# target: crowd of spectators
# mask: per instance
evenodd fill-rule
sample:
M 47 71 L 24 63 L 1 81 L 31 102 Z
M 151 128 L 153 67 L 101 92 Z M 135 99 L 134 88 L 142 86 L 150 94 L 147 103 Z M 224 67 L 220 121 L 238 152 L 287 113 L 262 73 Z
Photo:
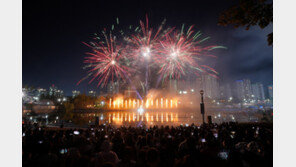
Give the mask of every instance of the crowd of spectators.
M 166 167 L 180 167 L 184 166 L 188 167 L 227 166 L 235 167 L 272 166 L 273 160 L 273 137 L 272 124 L 252 123 L 247 124 L 229 123 L 223 123 L 221 124 L 208 124 L 200 126 L 191 125 L 187 126 L 170 127 L 166 126 L 156 127 L 123 127 L 99 126 L 95 128 L 81 129 L 51 128 L 23 125 L 22 149 L 23 167 L 29 166 L 31 167 L 40 166 L 45 167 L 49 166 L 62 167 Z

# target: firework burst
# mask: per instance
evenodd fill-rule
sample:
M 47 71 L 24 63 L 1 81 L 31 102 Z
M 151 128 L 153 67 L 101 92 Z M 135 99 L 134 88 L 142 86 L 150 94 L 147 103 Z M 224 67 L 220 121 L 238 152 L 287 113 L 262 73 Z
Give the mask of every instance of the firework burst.
M 217 78 L 218 72 L 203 63 L 204 58 L 205 56 L 216 57 L 208 53 L 212 50 L 225 47 L 215 45 L 211 46 L 205 46 L 201 44 L 210 37 L 200 39 L 201 33 L 193 31 L 193 26 L 190 26 L 185 32 L 183 24 L 181 30 L 174 28 L 176 27 L 164 29 L 165 20 L 161 23 L 159 27 L 155 29 L 149 27 L 148 15 L 144 23 L 142 20 L 139 27 L 129 25 L 127 33 L 118 27 L 120 19 L 116 18 L 116 24 L 113 24 L 107 36 L 106 29 L 102 32 L 102 37 L 96 36 L 95 40 L 99 42 L 83 43 L 92 49 L 92 53 L 87 53 L 84 62 L 86 64 L 85 68 L 89 69 L 87 76 L 80 80 L 77 84 L 86 79 L 91 78 L 89 82 L 90 83 L 97 79 L 99 85 L 105 86 L 109 81 L 118 80 L 128 81 L 132 84 L 131 80 L 128 76 L 136 76 L 136 70 L 141 75 L 145 70 L 145 85 L 140 81 L 144 88 L 148 90 L 148 80 L 150 73 L 149 66 L 153 66 L 153 71 L 156 70 L 160 76 L 159 80 L 164 80 L 168 78 L 173 78 L 178 79 L 189 74 L 193 74 L 200 75 L 200 73 L 206 73 Z M 117 34 L 118 40 L 113 34 Z
M 158 53 L 158 46 L 159 39 L 165 35 L 165 33 L 168 33 L 168 30 L 164 31 L 163 29 L 164 23 L 165 25 L 165 20 L 163 21 L 156 31 L 153 31 L 153 29 L 149 27 L 149 22 L 147 14 L 146 16 L 146 24 L 142 21 L 140 21 L 140 28 L 136 29 L 136 33 L 131 35 L 129 35 L 131 36 L 126 38 L 129 45 L 127 46 L 131 52 L 128 54 L 132 57 L 130 58 L 136 61 L 134 62 L 138 62 L 135 60 L 145 60 L 149 59 L 154 55 Z
M 189 27 L 186 33 L 184 33 L 184 27 L 183 25 L 181 31 L 176 30 L 168 34 L 166 34 L 164 39 L 159 42 L 159 54 L 156 54 L 154 61 L 160 66 L 159 73 L 163 79 L 170 78 L 174 78 L 178 79 L 182 76 L 184 76 L 189 73 L 193 73 L 197 75 L 204 72 L 214 76 L 218 74 L 214 69 L 209 67 L 210 66 L 200 64 L 203 56 L 207 56 L 216 57 L 206 53 L 209 51 L 216 48 L 223 48 L 219 46 L 211 46 L 203 47 L 201 43 L 209 38 L 205 38 L 198 41 L 198 37 L 202 34 L 199 32 L 195 33 L 193 30 L 193 26 Z
M 81 80 L 76 84 L 78 84 L 82 81 L 88 78 L 93 78 L 88 82 L 90 83 L 94 81 L 96 78 L 98 81 L 98 86 L 101 85 L 105 86 L 110 80 L 112 81 L 116 79 L 118 80 L 122 79 L 123 81 L 127 77 L 129 69 L 125 64 L 123 58 L 124 48 L 119 45 L 116 44 L 116 37 L 111 35 L 111 32 L 109 36 L 104 32 L 103 33 L 103 39 L 105 39 L 105 41 L 101 41 L 97 43 L 93 42 L 89 44 L 85 43 L 84 44 L 91 48 L 93 52 L 91 54 L 90 52 L 86 53 L 89 56 L 85 57 L 84 63 L 88 64 L 84 67 L 91 69 L 89 70 L 88 71 L 88 75 Z

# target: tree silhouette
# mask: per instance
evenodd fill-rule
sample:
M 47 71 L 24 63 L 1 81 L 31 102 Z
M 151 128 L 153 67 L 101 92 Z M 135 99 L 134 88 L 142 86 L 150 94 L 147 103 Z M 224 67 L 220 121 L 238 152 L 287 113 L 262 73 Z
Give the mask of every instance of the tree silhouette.
M 239 0 L 239 4 L 231 7 L 220 14 L 218 24 L 221 25 L 226 26 L 230 24 L 234 25 L 235 28 L 242 26 L 242 27 L 246 27 L 246 31 L 247 30 L 252 26 L 256 26 L 257 25 L 262 29 L 263 29 L 273 22 L 273 5 L 272 1 L 268 0 Z M 267 37 L 268 45 L 272 45 L 273 43 L 273 33 L 271 32 Z
M 95 104 L 96 100 L 96 98 L 91 96 L 88 96 L 84 94 L 81 94 L 74 98 L 74 103 L 75 109 L 83 109 L 87 108 L 87 105 L 91 105 L 93 106 Z

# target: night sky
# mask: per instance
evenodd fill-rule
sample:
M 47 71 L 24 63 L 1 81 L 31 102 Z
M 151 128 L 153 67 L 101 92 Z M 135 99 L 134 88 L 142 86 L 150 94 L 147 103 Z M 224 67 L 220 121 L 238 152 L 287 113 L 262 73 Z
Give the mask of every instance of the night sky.
M 234 29 L 232 26 L 222 27 L 217 25 L 219 13 L 231 6 L 234 1 L 228 0 L 209 0 L 205 1 L 191 0 L 174 1 L 150 0 L 136 0 L 132 1 L 126 0 L 119 1 L 105 0 L 88 1 L 86 0 L 32 0 L 28 1 L 23 1 L 23 55 L 22 59 L 23 63 L 23 85 L 46 88 L 53 84 L 65 91 L 66 95 L 70 95 L 72 90 L 76 89 L 83 92 L 92 89 L 96 88 L 96 84 L 88 85 L 86 81 L 78 86 L 75 85 L 82 77 L 86 75 L 86 71 L 82 69 L 85 52 L 90 51 L 82 42 L 86 42 L 90 41 L 93 34 L 100 31 L 105 27 L 110 28 L 118 16 L 120 21 L 120 26 L 138 25 L 140 19 L 144 20 L 147 13 L 152 27 L 156 27 L 166 18 L 166 25 L 181 27 L 182 22 L 188 25 L 194 24 L 196 30 L 201 30 L 204 35 L 203 37 L 210 36 L 211 38 L 207 44 L 216 44 L 225 46 L 228 48 L 217 50 L 213 53 L 218 57 L 213 67 L 220 73 L 220 78 L 225 82 L 237 80 L 237 79 L 248 78 L 253 82 L 261 82 L 265 85 L 272 84 L 273 68 L 273 58 L 272 47 L 267 45 L 267 36 L 272 30 L 272 24 L 263 30 L 258 27 L 253 27 L 247 31 L 243 28 Z

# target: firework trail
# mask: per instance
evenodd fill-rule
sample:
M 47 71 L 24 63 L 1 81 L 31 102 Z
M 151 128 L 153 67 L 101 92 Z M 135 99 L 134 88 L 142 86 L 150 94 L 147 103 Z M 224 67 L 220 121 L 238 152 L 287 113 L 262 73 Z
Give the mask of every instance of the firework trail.
M 105 39 L 105 41 L 99 41 L 98 43 L 92 42 L 90 44 L 84 43 L 86 45 L 91 48 L 93 52 L 91 54 L 90 52 L 86 53 L 89 57 L 85 57 L 84 63 L 88 64 L 84 67 L 86 68 L 90 68 L 89 72 L 88 70 L 88 75 L 82 79 L 76 84 L 78 85 L 82 81 L 90 77 L 93 78 L 88 82 L 90 83 L 94 81 L 97 78 L 98 82 L 97 86 L 101 85 L 105 86 L 111 79 L 112 83 L 114 79 L 120 80 L 119 79 L 125 80 L 127 76 L 129 73 L 129 69 L 125 64 L 123 57 L 124 49 L 120 46 L 122 45 L 116 45 L 116 37 L 111 34 L 108 36 L 104 30 L 103 33 L 103 39 Z

